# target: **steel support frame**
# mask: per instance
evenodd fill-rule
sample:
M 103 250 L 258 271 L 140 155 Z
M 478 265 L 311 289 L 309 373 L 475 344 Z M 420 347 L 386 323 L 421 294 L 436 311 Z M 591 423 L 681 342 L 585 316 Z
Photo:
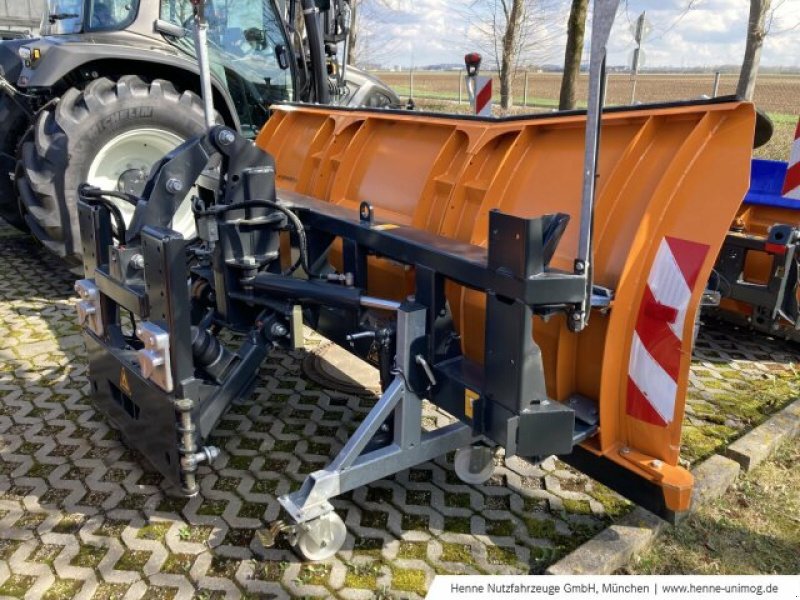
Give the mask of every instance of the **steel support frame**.
M 329 500 L 341 494 L 481 440 L 473 434 L 471 427 L 459 422 L 428 432 L 422 432 L 422 400 L 413 388 L 408 375 L 414 368 L 414 362 L 425 344 L 427 311 L 425 307 L 405 302 L 397 312 L 397 353 L 395 377 L 376 404 L 342 449 L 327 467 L 309 475 L 300 490 L 280 497 L 279 501 L 296 524 L 304 524 L 317 520 L 334 510 Z M 385 447 L 362 454 L 367 445 L 385 421 L 393 414 L 395 423 L 393 442 Z

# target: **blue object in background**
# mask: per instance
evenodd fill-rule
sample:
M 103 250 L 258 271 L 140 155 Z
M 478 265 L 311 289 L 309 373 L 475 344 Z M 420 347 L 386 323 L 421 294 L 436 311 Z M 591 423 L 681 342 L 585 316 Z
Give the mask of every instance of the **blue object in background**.
M 787 162 L 759 159 L 752 159 L 750 188 L 744 200 L 745 204 L 787 208 L 800 210 L 800 201 L 782 197 L 782 190 L 788 166 Z

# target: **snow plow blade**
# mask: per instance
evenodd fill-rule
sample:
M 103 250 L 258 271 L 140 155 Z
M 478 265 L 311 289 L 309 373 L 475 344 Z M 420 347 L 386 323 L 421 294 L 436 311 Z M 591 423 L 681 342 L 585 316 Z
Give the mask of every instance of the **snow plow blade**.
M 588 437 L 562 459 L 667 520 L 690 506 L 693 476 L 678 463 L 696 312 L 719 251 L 748 189 L 755 111 L 751 104 L 727 98 L 714 100 L 605 110 L 603 115 L 594 221 L 594 269 L 595 297 L 589 326 L 579 333 L 570 332 L 563 314 L 534 319 L 533 338 L 541 349 L 548 397 L 576 408 L 576 417 L 587 424 Z M 274 113 L 258 137 L 257 145 L 275 157 L 278 195 L 295 192 L 355 211 L 366 201 L 380 220 L 486 248 L 492 209 L 523 218 L 562 212 L 573 217 L 549 265 L 572 272 L 577 251 L 586 113 L 580 112 L 547 114 L 491 120 L 397 111 L 373 111 L 291 105 L 273 106 Z M 465 357 L 483 362 L 486 294 L 448 281 L 445 291 Z M 370 295 L 401 300 L 415 291 L 412 268 L 371 255 L 367 262 Z M 333 245 L 332 262 L 341 261 L 341 246 Z

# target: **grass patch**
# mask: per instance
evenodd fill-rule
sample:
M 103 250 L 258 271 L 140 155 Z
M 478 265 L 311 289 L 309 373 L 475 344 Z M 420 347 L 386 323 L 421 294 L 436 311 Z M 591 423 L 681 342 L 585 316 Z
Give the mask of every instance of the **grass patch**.
M 753 151 L 756 158 L 764 158 L 774 160 L 786 161 L 788 159 L 794 132 L 797 121 L 797 116 L 775 113 L 770 113 L 769 115 L 773 122 L 774 128 L 774 132 L 770 141 L 760 148 Z
M 668 530 L 655 547 L 636 561 L 626 572 L 641 574 L 796 574 L 800 572 L 800 496 L 796 493 L 800 486 L 800 473 L 796 467 L 800 459 L 800 440 L 795 439 L 780 448 L 773 459 L 738 481 L 726 495 L 710 505 L 702 508 L 679 527 Z

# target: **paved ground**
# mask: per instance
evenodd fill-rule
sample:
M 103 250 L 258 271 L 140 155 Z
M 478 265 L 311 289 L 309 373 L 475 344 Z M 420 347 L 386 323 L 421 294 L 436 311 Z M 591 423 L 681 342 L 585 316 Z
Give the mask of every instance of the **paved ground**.
M 213 469 L 204 468 L 201 494 L 190 500 L 173 497 L 90 406 L 86 365 L 71 300 L 73 278 L 26 237 L 0 226 L 0 596 L 36 598 L 279 598 L 288 597 L 392 598 L 422 596 L 436 573 L 537 573 L 602 528 L 611 517 L 629 508 L 620 498 L 551 458 L 537 467 L 516 459 L 502 462 L 486 487 L 462 485 L 446 459 L 428 463 L 347 495 L 335 502 L 350 531 L 343 551 L 328 563 L 304 567 L 286 547 L 262 552 L 253 532 L 278 516 L 277 496 L 297 488 L 306 474 L 321 467 L 340 446 L 348 431 L 376 399 L 370 395 L 346 395 L 324 390 L 304 379 L 299 368 L 305 353 L 273 353 L 263 367 L 261 382 L 251 400 L 233 408 L 216 430 L 212 442 L 225 450 Z M 755 423 L 797 393 L 790 347 L 761 340 L 747 345 L 716 329 L 701 336 L 694 372 L 687 455 L 696 459 Z M 734 401 L 736 394 L 748 396 L 746 412 Z M 428 424 L 447 417 L 428 411 Z

